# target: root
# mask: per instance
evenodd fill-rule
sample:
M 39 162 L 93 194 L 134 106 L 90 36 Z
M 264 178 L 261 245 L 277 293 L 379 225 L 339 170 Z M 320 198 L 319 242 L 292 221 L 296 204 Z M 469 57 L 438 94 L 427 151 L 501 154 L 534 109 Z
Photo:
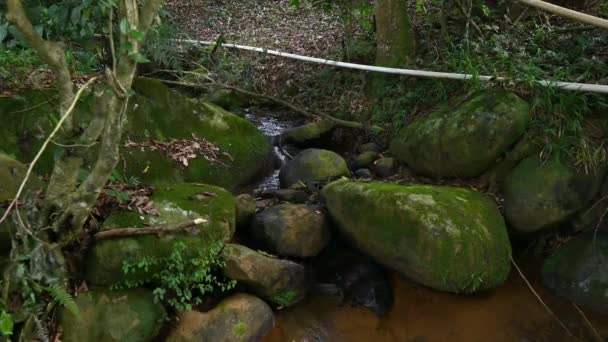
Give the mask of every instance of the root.
M 159 236 L 164 235 L 185 233 L 193 236 L 200 234 L 200 230 L 194 227 L 209 221 L 201 218 L 198 218 L 192 221 L 185 222 L 170 226 L 147 227 L 141 228 L 121 228 L 102 231 L 94 235 L 94 239 L 98 240 L 112 238 L 117 238 L 137 236 L 148 235 L 155 235 Z

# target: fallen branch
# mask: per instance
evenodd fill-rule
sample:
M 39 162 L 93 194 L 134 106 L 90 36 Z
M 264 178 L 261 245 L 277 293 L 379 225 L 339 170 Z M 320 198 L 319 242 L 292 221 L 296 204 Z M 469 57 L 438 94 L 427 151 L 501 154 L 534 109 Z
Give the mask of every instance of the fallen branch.
M 158 236 L 176 234 L 185 234 L 193 236 L 200 234 L 200 230 L 195 227 L 209 221 L 201 218 L 195 219 L 195 220 L 168 226 L 147 227 L 139 228 L 122 228 L 106 230 L 99 232 L 94 235 L 95 240 L 98 240 L 112 238 L 119 238 L 148 235 L 156 235 Z
M 157 80 L 167 84 L 187 87 L 208 90 L 209 88 L 226 89 L 234 91 L 253 98 L 261 99 L 272 102 L 303 116 L 311 118 L 321 117 L 334 122 L 338 125 L 345 127 L 359 129 L 367 130 L 371 129 L 379 132 L 384 131 L 383 127 L 366 125 L 358 122 L 343 120 L 334 117 L 323 113 L 312 113 L 306 110 L 288 102 L 274 97 L 249 91 L 236 87 L 215 83 L 205 84 L 201 84 L 178 81 L 167 80 L 143 77 L 139 78 L 146 79 Z

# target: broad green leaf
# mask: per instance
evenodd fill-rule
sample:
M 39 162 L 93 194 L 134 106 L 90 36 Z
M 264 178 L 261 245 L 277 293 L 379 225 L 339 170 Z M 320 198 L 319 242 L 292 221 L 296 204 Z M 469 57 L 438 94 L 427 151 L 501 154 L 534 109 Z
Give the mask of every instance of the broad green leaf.
M 151 62 L 145 56 L 140 53 L 135 53 L 130 55 L 130 58 L 134 61 L 142 64 Z
M 135 30 L 134 30 L 129 33 L 130 37 L 140 42 L 142 42 L 144 39 L 144 35 L 142 32 Z
M 13 321 L 12 316 L 5 311 L 1 311 L 0 314 L 0 336 L 7 336 L 12 335 L 13 331 L 14 322 Z

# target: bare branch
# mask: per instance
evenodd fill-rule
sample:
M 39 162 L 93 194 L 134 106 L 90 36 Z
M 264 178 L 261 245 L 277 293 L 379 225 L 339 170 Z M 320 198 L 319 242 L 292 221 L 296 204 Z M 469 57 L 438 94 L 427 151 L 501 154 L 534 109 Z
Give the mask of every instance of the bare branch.
M 206 219 L 198 218 L 197 219 L 190 221 L 168 226 L 147 227 L 139 228 L 122 228 L 106 230 L 97 233 L 93 236 L 97 240 L 111 238 L 129 237 L 147 235 L 156 235 L 158 236 L 176 234 L 186 234 L 194 236 L 200 234 L 200 230 L 195 227 L 201 224 L 208 222 Z

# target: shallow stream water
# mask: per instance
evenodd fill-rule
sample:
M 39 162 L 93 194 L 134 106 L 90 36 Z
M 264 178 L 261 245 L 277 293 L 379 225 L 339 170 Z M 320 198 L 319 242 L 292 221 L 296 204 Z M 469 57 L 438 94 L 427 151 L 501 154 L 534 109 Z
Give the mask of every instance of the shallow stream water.
M 571 302 L 553 296 L 543 289 L 538 276 L 540 272 L 540 261 L 521 261 L 523 270 L 542 299 L 563 323 L 572 335 L 568 333 L 536 297 L 519 274 L 514 269 L 508 281 L 498 289 L 486 293 L 469 296 L 439 292 L 416 284 L 389 271 L 394 300 L 391 310 L 381 318 L 364 307 L 355 307 L 339 298 L 313 292 L 301 303 L 292 308 L 280 310 L 276 313 L 277 324 L 263 342 L 394 342 L 432 342 L 519 341 L 523 342 L 542 341 L 601 341 L 592 331 L 586 319 L 593 325 L 604 341 L 608 341 L 608 316 L 584 310 L 584 317 Z M 293 121 L 282 121 L 278 117 L 247 113 L 247 118 L 253 122 L 268 136 L 276 136 L 293 125 Z M 275 170 L 255 186 L 255 193 L 278 188 L 279 169 Z M 275 147 L 275 154 L 282 165 L 288 157 L 281 148 Z

